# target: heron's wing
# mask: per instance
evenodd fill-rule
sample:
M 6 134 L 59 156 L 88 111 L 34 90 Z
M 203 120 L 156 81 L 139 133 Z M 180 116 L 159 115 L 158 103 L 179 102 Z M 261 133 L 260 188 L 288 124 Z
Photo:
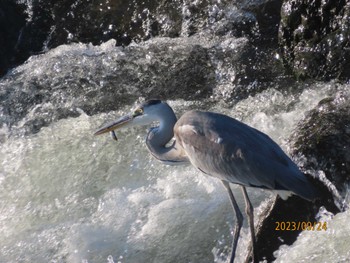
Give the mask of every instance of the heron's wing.
M 192 112 L 184 119 L 180 119 L 175 130 L 175 136 L 186 152 L 192 164 L 205 173 L 233 183 L 250 186 L 279 190 L 288 190 L 303 196 L 307 188 L 308 181 L 295 165 L 275 142 L 266 135 L 257 130 L 229 117 L 218 114 L 198 112 Z

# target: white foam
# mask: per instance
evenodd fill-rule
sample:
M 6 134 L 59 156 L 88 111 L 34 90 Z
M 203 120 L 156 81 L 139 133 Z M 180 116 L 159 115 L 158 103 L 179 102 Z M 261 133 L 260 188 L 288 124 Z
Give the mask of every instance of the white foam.
M 62 120 L 42 129 L 38 134 L 19 138 L 9 137 L 2 143 L 0 151 L 0 203 L 2 210 L 0 214 L 0 262 L 16 262 L 20 261 L 35 262 L 107 262 L 107 257 L 112 256 L 114 261 L 129 262 L 168 262 L 176 258 L 181 262 L 223 262 L 230 250 L 233 213 L 224 189 L 218 180 L 201 174 L 193 167 L 170 167 L 160 164 L 150 156 L 144 144 L 145 128 L 118 132 L 119 142 L 112 141 L 109 136 L 93 136 L 94 131 L 103 124 L 128 111 L 127 107 L 121 111 L 89 117 L 82 112 L 80 117 Z M 272 89 L 241 102 L 233 108 L 227 109 L 218 107 L 212 109 L 234 116 L 238 116 L 275 137 L 280 141 L 287 137 L 295 124 L 302 116 L 303 111 L 313 107 L 332 87 L 325 85 L 302 92 L 293 107 L 289 104 L 290 97 L 282 95 Z M 300 262 L 307 259 L 318 263 L 323 257 L 334 262 L 341 262 L 349 256 L 346 246 L 349 242 L 348 211 L 334 217 L 329 223 L 329 231 L 303 233 L 293 247 L 282 247 L 277 253 L 279 262 Z M 252 201 L 258 216 L 261 203 L 272 195 L 262 190 L 248 189 Z M 245 257 L 246 247 L 250 239 L 245 222 L 238 248 L 237 262 Z M 181 111 L 200 104 L 178 101 L 169 102 Z M 232 186 L 239 204 L 243 207 L 244 202 L 238 186 Z M 271 94 L 275 94 L 275 98 L 271 104 L 265 99 Z
M 349 248 L 350 240 L 350 228 L 348 223 L 350 215 L 350 211 L 348 211 L 335 215 L 333 219 L 327 218 L 325 217 L 321 218 L 320 223 L 322 223 L 322 228 L 326 223 L 327 230 L 322 229 L 311 231 L 303 231 L 299 236 L 296 242 L 291 246 L 281 246 L 279 250 L 274 254 L 277 256 L 276 263 L 303 262 L 323 263 L 324 262 L 350 262 L 350 252 Z

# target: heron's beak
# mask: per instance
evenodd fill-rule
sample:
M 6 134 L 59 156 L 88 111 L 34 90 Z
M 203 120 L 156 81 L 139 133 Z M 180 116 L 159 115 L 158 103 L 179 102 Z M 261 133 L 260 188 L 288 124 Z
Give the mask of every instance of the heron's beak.
M 133 119 L 132 115 L 126 115 L 111 123 L 104 126 L 98 130 L 96 131 L 94 135 L 98 135 L 103 134 L 108 132 L 113 131 L 127 125 L 128 124 L 130 124 Z

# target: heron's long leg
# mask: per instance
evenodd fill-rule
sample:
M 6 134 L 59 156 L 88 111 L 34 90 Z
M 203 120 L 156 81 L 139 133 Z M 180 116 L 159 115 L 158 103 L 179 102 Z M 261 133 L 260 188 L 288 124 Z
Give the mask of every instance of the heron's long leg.
M 240 230 L 242 226 L 243 222 L 243 216 L 241 212 L 235 199 L 229 184 L 228 182 L 222 180 L 222 182 L 225 187 L 226 188 L 230 198 L 232 206 L 235 212 L 236 218 L 236 222 L 234 231 L 233 235 L 232 248 L 230 259 L 230 261 L 228 262 L 232 263 L 234 262 L 235 254 L 237 246 Z
M 252 262 L 256 262 L 257 259 L 255 247 L 255 238 L 254 219 L 254 214 L 253 207 L 249 198 L 245 187 L 243 186 L 241 186 L 243 194 L 245 201 L 246 208 L 245 211 L 248 217 L 249 225 L 251 234 L 252 244 Z

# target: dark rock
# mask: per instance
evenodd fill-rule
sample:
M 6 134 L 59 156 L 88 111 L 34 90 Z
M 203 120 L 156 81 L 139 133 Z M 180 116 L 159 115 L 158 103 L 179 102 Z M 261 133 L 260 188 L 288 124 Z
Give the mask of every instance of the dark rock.
M 234 3 L 230 1 L 222 1 L 215 3 L 208 1 L 165 1 L 161 2 L 151 1 L 132 1 L 120 0 L 116 1 L 100 0 L 96 1 L 72 0 L 49 1 L 43 0 L 33 0 L 29 1 L 17 1 L 17 5 L 10 1 L 5 1 L 3 8 L 5 13 L 10 15 L 3 24 L 6 35 L 13 35 L 12 43 L 8 41 L 9 49 L 3 49 L 7 52 L 16 45 L 16 51 L 14 59 L 17 63 L 21 63 L 30 56 L 56 47 L 60 45 L 74 42 L 89 43 L 98 45 L 111 39 L 116 39 L 116 45 L 126 46 L 133 42 L 140 42 L 156 36 L 168 37 L 189 36 L 205 31 L 220 36 L 248 37 L 257 42 L 272 43 L 276 44 L 280 8 L 282 0 L 260 1 L 251 3 L 246 1 Z M 1 75 L 6 72 L 6 65 L 10 66 L 14 64 L 5 63 Z M 7 10 L 16 10 L 15 16 Z M 9 23 L 12 19 L 14 23 Z
M 176 37 L 182 34 L 192 35 L 207 25 L 208 10 L 210 3 L 207 1 L 201 1 L 197 3 L 184 3 L 181 1 L 172 2 L 166 1 L 160 2 L 147 0 L 135 1 L 120 0 L 116 1 L 100 0 L 96 1 L 86 0 L 63 0 L 57 1 L 33 0 L 27 2 L 26 10 L 22 14 L 22 19 L 24 18 L 28 21 L 22 31 L 22 36 L 18 48 L 21 52 L 23 57 L 28 57 L 32 54 L 45 50 L 53 48 L 63 44 L 74 42 L 90 43 L 97 45 L 114 38 L 116 41 L 116 45 L 128 45 L 132 40 L 137 42 L 156 36 L 163 36 Z M 25 7 L 18 0 L 18 6 Z
M 0 36 L 4 35 L 3 39 L 6 44 L 2 50 L 5 54 L 11 51 L 16 45 L 15 62 L 22 62 L 30 56 L 56 47 L 60 45 L 75 42 L 90 43 L 98 45 L 111 39 L 116 39 L 116 45 L 126 46 L 133 41 L 138 42 L 156 36 L 163 36 L 176 37 L 182 34 L 191 35 L 207 25 L 208 7 L 210 2 L 206 1 L 185 4 L 181 1 L 166 1 L 160 2 L 147 0 L 137 1 L 120 0 L 116 1 L 102 0 L 93 1 L 89 0 L 62 0 L 58 1 L 36 0 L 29 1 L 17 1 L 17 5 L 12 1 L 2 1 L 0 8 L 0 19 L 1 25 Z M 6 67 L 14 64 L 4 62 L 0 76 L 6 72 Z M 11 41 L 5 41 L 9 35 Z
M 259 43 L 259 48 L 266 47 L 276 46 L 278 39 L 278 31 L 280 22 L 281 14 L 281 7 L 284 0 L 268 0 L 266 1 L 244 1 L 246 4 L 242 6 L 242 9 L 247 12 L 254 14 L 258 27 L 259 34 L 251 35 L 255 42 Z M 251 32 L 254 27 L 252 26 L 245 32 Z M 244 34 L 247 35 L 247 33 Z
M 350 179 L 350 95 L 346 86 L 344 89 L 340 88 L 334 98 L 325 99 L 302 120 L 298 125 L 295 132 L 290 139 L 292 155 L 299 156 L 298 163 L 303 171 L 307 173 L 311 171 L 322 170 L 326 175 L 327 179 L 333 183 L 339 191 L 345 192 Z M 294 242 L 301 231 L 276 231 L 276 222 L 315 222 L 315 217 L 320 207 L 324 206 L 329 212 L 336 213 L 340 211 L 340 208 L 336 206 L 332 195 L 320 181 L 309 176 L 309 177 L 322 192 L 323 198 L 313 203 L 306 201 L 296 196 L 293 196 L 285 201 L 279 198 L 271 201 L 262 222 L 259 223 L 257 230 L 257 246 L 259 253 L 259 260 L 266 260 L 270 262 L 274 260 L 273 252 L 277 250 L 281 244 L 285 244 L 290 245 Z
M 23 16 L 24 8 L 25 7 L 17 5 L 11 0 L 2 0 L 0 3 L 0 76 L 4 75 L 7 71 L 8 67 L 14 66 L 17 62 L 19 58 L 16 58 L 21 55 L 18 53 L 18 45 L 21 35 L 21 30 L 25 23 L 25 17 Z
M 63 45 L 44 54 L 32 56 L 28 62 L 12 71 L 0 82 L 1 90 L 0 99 L 2 103 L 1 118 L 8 127 L 12 127 L 21 120 L 25 119 L 27 133 L 37 132 L 41 127 L 61 118 L 78 115 L 77 108 L 81 109 L 88 114 L 92 114 L 114 110 L 126 104 L 132 104 L 140 97 L 150 98 L 155 97 L 166 99 L 179 99 L 194 100 L 210 97 L 212 102 L 224 101 L 229 104 L 255 94 L 273 85 L 277 86 L 286 80 L 281 73 L 283 71 L 277 60 L 271 60 L 271 55 L 257 49 L 247 38 L 221 37 L 201 34 L 190 37 L 168 38 L 154 38 L 138 44 L 132 44 L 126 47 L 115 47 L 115 41 L 111 40 L 99 46 L 80 44 Z M 26 119 L 29 115 L 36 118 L 36 121 Z
M 0 114 L 1 122 L 17 132 L 34 133 L 39 131 L 41 127 L 61 118 L 72 117 L 79 115 L 81 110 L 88 114 L 93 114 L 115 110 L 126 104 L 132 104 L 140 97 L 154 97 L 170 99 L 182 99 L 191 100 L 210 96 L 214 88 L 215 74 L 206 48 L 196 44 L 181 44 L 168 39 L 162 39 L 154 43 L 148 42 L 143 45 L 132 45 L 125 48 L 115 46 L 115 41 L 110 41 L 100 46 L 86 45 L 82 44 L 61 46 L 46 53 L 38 56 L 33 56 L 28 62 L 14 70 L 0 81 L 0 99 L 1 103 Z
M 315 0 L 310 1 L 298 0 L 289 0 L 284 2 L 281 13 L 281 21 L 279 33 L 279 41 L 281 45 L 281 50 L 284 62 L 299 78 L 306 78 L 310 77 L 322 80 L 327 80 L 336 78 L 342 80 L 348 80 L 350 76 L 350 2 L 343 0 L 329 0 L 325 1 Z
M 316 108 L 310 112 L 303 121 L 299 123 L 297 131 L 292 137 L 292 150 L 294 154 L 303 155 L 303 170 L 322 170 L 326 176 L 336 187 L 340 191 L 344 191 L 346 186 L 350 181 L 350 96 L 349 91 L 344 91 L 340 91 L 332 98 L 322 100 Z
M 272 262 L 275 258 L 273 254 L 282 244 L 291 245 L 297 238 L 301 231 L 301 229 L 297 229 L 293 231 L 289 230 L 277 230 L 277 225 L 284 221 L 284 224 L 289 224 L 286 222 L 315 222 L 315 216 L 319 207 L 310 202 L 303 199 L 297 196 L 293 196 L 285 200 L 278 197 L 270 201 L 270 205 L 267 210 L 266 208 L 265 215 L 260 216 L 263 220 L 258 224 L 256 234 L 256 245 L 258 253 L 258 260 L 261 261 L 267 260 L 267 262 Z M 293 229 L 291 225 L 289 229 Z

